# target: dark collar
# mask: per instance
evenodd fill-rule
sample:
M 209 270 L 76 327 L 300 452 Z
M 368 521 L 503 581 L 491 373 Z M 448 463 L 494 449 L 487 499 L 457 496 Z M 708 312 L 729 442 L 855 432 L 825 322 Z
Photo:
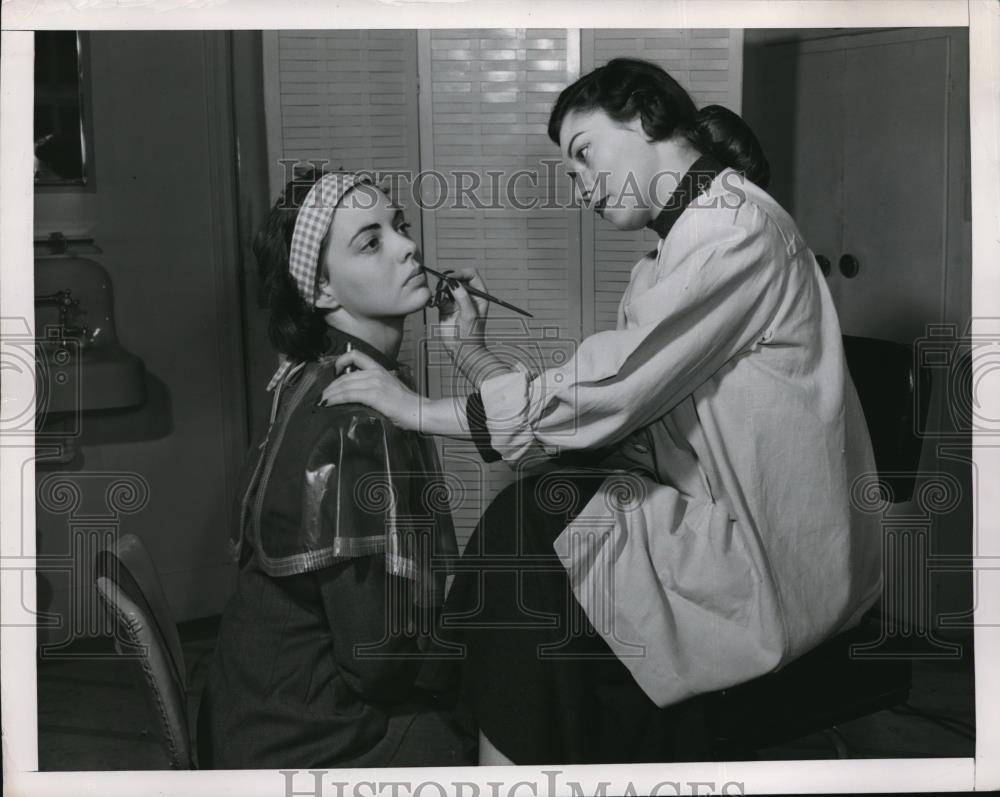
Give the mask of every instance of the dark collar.
M 681 179 L 677 187 L 668 199 L 665 208 L 650 222 L 646 226 L 656 232 L 661 239 L 666 237 L 680 216 L 696 197 L 707 190 L 712 181 L 726 167 L 710 155 L 701 155 L 691 166 Z
M 336 328 L 330 327 L 327 331 L 327 345 L 324 354 L 335 356 L 346 352 L 348 343 L 350 343 L 353 349 L 363 352 L 371 357 L 378 363 L 388 370 L 396 370 L 400 367 L 399 363 L 389 358 L 381 351 L 366 341 Z

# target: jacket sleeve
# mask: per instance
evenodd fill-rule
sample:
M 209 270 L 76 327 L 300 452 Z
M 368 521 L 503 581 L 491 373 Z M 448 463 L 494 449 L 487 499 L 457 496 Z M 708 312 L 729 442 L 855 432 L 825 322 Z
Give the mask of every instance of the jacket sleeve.
M 342 562 L 315 572 L 329 626 L 336 665 L 349 687 L 366 700 L 373 702 L 400 702 L 412 692 L 421 661 L 414 621 L 415 613 L 406 579 L 386 573 L 384 555 L 376 554 Z
M 779 229 L 757 205 L 745 200 L 738 209 L 692 208 L 679 221 L 663 245 L 655 284 L 630 302 L 647 321 L 635 327 L 597 333 L 583 340 L 574 357 L 561 367 L 549 369 L 534 377 L 523 371 L 508 372 L 485 380 L 480 389 L 490 446 L 511 464 L 562 449 L 577 450 L 613 445 L 666 413 L 737 355 L 749 349 L 776 317 L 788 275 L 789 253 Z
M 422 660 L 419 632 L 429 608 L 417 606 L 414 581 L 388 569 L 390 551 L 394 562 L 413 553 L 404 540 L 388 534 L 387 525 L 399 531 L 422 507 L 414 504 L 414 478 L 421 484 L 427 475 L 409 439 L 380 414 L 357 404 L 328 409 L 324 427 L 325 442 L 315 442 L 307 471 L 316 475 L 306 479 L 304 503 L 305 524 L 315 523 L 315 540 L 326 549 L 333 547 L 348 558 L 316 571 L 337 666 L 348 686 L 368 702 L 396 703 L 411 695 Z

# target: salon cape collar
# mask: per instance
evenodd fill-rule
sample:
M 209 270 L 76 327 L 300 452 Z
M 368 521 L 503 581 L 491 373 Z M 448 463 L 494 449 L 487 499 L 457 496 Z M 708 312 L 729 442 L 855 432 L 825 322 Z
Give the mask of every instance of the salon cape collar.
M 353 349 L 365 353 L 387 370 L 394 371 L 400 369 L 401 364 L 389 358 L 380 350 L 364 340 L 341 330 L 329 326 L 326 333 L 327 337 L 327 345 L 324 353 L 328 356 L 337 356 L 346 352 L 348 342 Z
M 692 164 L 668 199 L 664 209 L 652 220 L 646 226 L 656 232 L 661 239 L 666 238 L 671 229 L 682 214 L 698 195 L 706 191 L 713 180 L 726 167 L 713 157 L 707 154 L 701 156 Z

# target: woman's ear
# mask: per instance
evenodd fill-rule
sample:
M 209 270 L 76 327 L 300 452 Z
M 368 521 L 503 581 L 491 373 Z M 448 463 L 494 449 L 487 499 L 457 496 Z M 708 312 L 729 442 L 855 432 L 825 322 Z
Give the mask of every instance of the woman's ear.
M 315 303 L 315 307 L 330 311 L 340 309 L 341 305 L 334 292 L 330 281 L 325 277 L 321 277 L 318 282 Z

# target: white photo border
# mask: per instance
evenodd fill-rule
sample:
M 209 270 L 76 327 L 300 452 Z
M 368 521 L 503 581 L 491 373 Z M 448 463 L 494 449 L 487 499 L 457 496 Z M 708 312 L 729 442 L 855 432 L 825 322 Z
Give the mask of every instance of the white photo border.
M 33 33 L 36 29 L 264 29 L 518 27 L 610 27 L 969 27 L 972 196 L 972 334 L 999 336 L 1000 324 L 1000 4 L 994 0 L 701 0 L 610 2 L 599 0 L 338 0 L 285 0 L 282 4 L 253 0 L 3 0 L 0 87 L 0 316 L 3 335 L 25 334 L 10 319 L 33 319 L 32 181 Z M 589 794 L 609 780 L 607 795 L 631 783 L 634 793 L 649 794 L 657 784 L 741 784 L 747 793 L 972 791 L 1000 788 L 1000 691 L 990 674 L 1000 671 L 1000 627 L 989 625 L 985 608 L 1000 604 L 1000 490 L 979 489 L 974 513 L 980 532 L 978 598 L 975 613 L 976 757 L 970 758 L 701 763 L 554 767 L 469 767 L 452 769 L 330 770 L 324 778 L 323 794 L 373 795 L 379 783 L 442 784 L 424 794 L 537 795 L 566 789 L 566 781 L 576 781 Z M 141 772 L 37 772 L 38 752 L 34 613 L 35 608 L 34 535 L 22 532 L 35 526 L 33 446 L 0 445 L 0 657 L 3 778 L 7 795 L 132 796 L 143 793 L 170 795 L 287 795 L 286 777 L 277 771 Z M 973 456 L 978 485 L 1000 485 L 1000 444 L 975 435 Z M 18 404 L 35 385 L 3 375 L 3 401 Z M 994 378 L 977 396 L 1000 418 L 1000 383 Z M 296 780 L 293 790 L 310 794 L 306 780 Z

